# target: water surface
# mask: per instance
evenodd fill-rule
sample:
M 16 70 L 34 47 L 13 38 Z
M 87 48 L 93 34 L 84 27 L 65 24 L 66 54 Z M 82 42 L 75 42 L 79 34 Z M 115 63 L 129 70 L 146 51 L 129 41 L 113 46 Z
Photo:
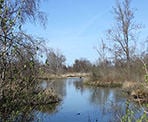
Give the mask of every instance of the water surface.
M 50 107 L 49 110 L 47 105 L 45 111 L 37 111 L 35 112 L 36 120 L 34 121 L 38 120 L 46 122 L 50 121 L 51 122 L 102 122 L 114 122 L 119 121 L 119 117 L 124 113 L 125 113 L 126 105 L 126 99 L 122 94 L 120 90 L 120 88 L 98 88 L 90 87 L 83 85 L 83 80 L 79 78 L 70 78 L 66 79 L 51 81 L 43 81 L 42 86 L 44 88 L 53 87 L 57 93 L 61 96 L 62 100 L 60 104 L 56 106 L 56 108 L 51 111 L 50 112 Z

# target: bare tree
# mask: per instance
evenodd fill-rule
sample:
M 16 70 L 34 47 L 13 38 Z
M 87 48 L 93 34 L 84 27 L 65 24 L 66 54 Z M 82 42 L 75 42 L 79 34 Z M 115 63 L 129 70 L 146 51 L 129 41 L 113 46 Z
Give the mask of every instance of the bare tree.
M 17 22 L 21 23 L 21 24 L 26 22 L 28 20 L 33 20 L 34 23 L 37 19 L 38 20 L 44 25 L 47 19 L 44 13 L 45 12 L 40 11 L 39 7 L 42 0 L 1 0 L 0 3 L 0 7 L 1 11 L 0 9 L 2 19 L 8 19 L 8 18 Z M 11 24 L 14 25 L 13 21 L 12 22 Z M 17 24 L 18 26 L 18 23 Z
M 106 65 L 107 65 L 108 61 L 107 57 L 109 56 L 107 56 L 109 49 L 105 43 L 103 39 L 102 38 L 101 43 L 99 47 L 95 47 L 95 48 L 97 52 L 99 57 L 98 60 L 99 60 L 98 64 L 103 66 L 104 69 Z
M 75 72 L 79 72 L 86 73 L 90 71 L 92 66 L 91 62 L 88 60 L 84 58 L 80 58 L 82 59 L 76 59 L 73 65 L 73 71 Z
M 132 0 L 124 0 L 121 2 L 120 2 L 117 0 L 117 4 L 116 5 L 113 9 L 114 10 L 113 13 L 115 16 L 115 22 L 116 20 L 115 26 L 111 29 L 108 30 L 108 35 L 110 40 L 113 41 L 116 48 L 116 52 L 118 52 L 118 56 L 119 56 L 126 59 L 127 62 L 129 62 L 131 57 L 131 53 L 134 49 L 134 45 L 133 45 L 135 40 L 136 40 L 136 33 L 141 27 L 140 25 L 135 23 L 134 16 L 134 9 L 132 9 L 130 5 L 131 1 Z
M 26 34 L 22 31 L 21 26 L 28 20 L 32 20 L 33 22 L 38 18 L 42 20 L 40 21 L 44 20 L 44 14 L 40 11 L 39 10 L 39 5 L 40 0 L 0 0 L 0 107 L 1 105 L 0 112 L 0 121 L 14 121 L 14 116 L 13 116 L 17 109 L 17 112 L 24 105 L 33 105 L 37 104 L 35 102 L 41 103 L 42 102 L 43 104 L 43 100 L 47 101 L 50 99 L 38 99 L 42 96 L 41 94 L 39 98 L 39 93 L 43 93 L 42 92 L 41 90 L 37 90 L 38 80 L 38 75 L 39 71 L 37 68 L 36 63 L 37 65 L 37 60 L 36 56 L 39 50 L 40 45 L 40 41 L 27 34 Z M 6 113 L 4 120 L 3 120 L 2 113 Z M 11 120 L 11 114 L 13 119 Z M 13 109 L 16 108 L 15 110 Z
M 8 64 L 10 64 L 10 60 L 14 58 L 12 54 L 13 53 L 19 53 L 18 48 L 19 50 L 19 46 L 24 46 L 30 43 L 35 43 L 36 41 L 26 34 L 23 34 L 23 32 L 21 32 L 21 28 L 22 24 L 26 22 L 27 20 L 31 20 L 35 21 L 37 18 L 43 22 L 40 23 L 44 23 L 46 19 L 46 18 L 43 13 L 44 12 L 39 11 L 39 6 L 40 0 L 1 0 L 0 3 L 0 61 L 1 64 L 0 69 L 1 79 L 4 80 L 5 80 L 6 75 L 6 71 L 8 68 Z
M 49 69 L 51 73 L 56 74 L 62 73 L 65 65 L 64 64 L 66 60 L 65 56 L 58 51 L 59 50 L 56 51 L 52 49 L 51 48 L 47 54 L 46 64 L 47 64 Z

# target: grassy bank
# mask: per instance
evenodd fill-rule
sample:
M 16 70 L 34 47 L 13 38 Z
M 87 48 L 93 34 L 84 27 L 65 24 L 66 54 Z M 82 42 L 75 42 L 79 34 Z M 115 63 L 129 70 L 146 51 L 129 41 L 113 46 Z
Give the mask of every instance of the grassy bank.
M 123 83 L 122 85 L 122 82 L 110 82 L 96 81 L 91 81 L 87 80 L 83 82 L 85 83 L 84 84 L 92 86 L 101 87 L 112 87 L 110 88 L 117 87 L 122 87 Z
M 129 81 L 121 82 L 113 81 L 109 82 L 109 81 L 107 82 L 103 81 L 105 82 L 101 81 L 91 81 L 90 77 L 89 79 L 88 77 L 86 80 L 85 78 L 84 84 L 97 87 L 108 87 L 112 88 L 117 87 L 121 87 L 121 88 L 125 94 L 129 97 L 129 99 L 134 101 L 137 102 L 144 103 L 148 103 L 148 84 L 146 83 L 135 82 Z
M 41 105 L 49 105 L 53 106 L 53 104 L 56 104 L 60 102 L 60 100 L 58 96 L 54 91 L 50 89 L 46 89 L 44 90 L 40 88 L 33 89 L 28 89 L 22 88 L 16 84 L 17 85 L 10 83 L 12 84 L 7 84 L 7 86 L 3 88 L 4 92 L 2 93 L 0 93 L 0 121 L 6 121 L 10 122 L 15 121 L 30 121 L 27 119 L 29 119 L 31 114 L 36 108 L 37 107 Z M 21 120 L 21 116 L 22 117 L 25 119 Z M 30 86 L 31 88 L 35 86 Z M 23 120 L 26 119 L 28 120 Z M 25 117 L 24 116 L 25 114 Z
M 143 103 L 148 103 L 148 84 L 146 83 L 132 82 L 124 82 L 123 85 L 122 90 L 123 88 L 124 93 L 126 93 L 129 97 L 130 100 L 132 100 L 136 102 Z
M 41 75 L 37 78 L 47 80 L 55 79 L 59 79 L 71 77 L 87 77 L 91 74 L 87 73 L 71 73 L 59 74 L 55 74 L 45 73 Z

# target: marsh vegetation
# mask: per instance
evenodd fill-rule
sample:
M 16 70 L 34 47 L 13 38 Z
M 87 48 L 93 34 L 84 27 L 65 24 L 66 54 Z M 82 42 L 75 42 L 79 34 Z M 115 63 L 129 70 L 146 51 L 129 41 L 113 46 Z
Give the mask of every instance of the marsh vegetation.
M 127 121 L 144 121 L 147 119 L 148 87 L 148 40 L 142 40 L 146 48 L 143 48 L 140 53 L 136 49 L 136 42 L 138 41 L 137 34 L 143 27 L 135 22 L 135 11 L 131 7 L 131 1 L 129 0 L 118 1 L 113 10 L 113 14 L 115 17 L 115 26 L 111 27 L 107 32 L 107 37 L 100 40 L 101 44 L 95 48 L 98 54 L 98 59 L 95 64 L 84 58 L 75 59 L 74 63 L 70 66 L 66 66 L 66 57 L 58 50 L 46 47 L 46 41 L 39 37 L 35 37 L 23 31 L 23 25 L 27 22 L 32 22 L 41 24 L 41 26 L 45 27 L 47 18 L 44 13 L 45 12 L 40 11 L 40 0 L 0 0 L 0 121 L 49 121 L 78 121 L 101 121 L 112 121 L 117 120 L 122 122 Z M 119 89 L 124 88 L 125 93 L 132 97 L 138 104 L 132 101 L 126 102 L 128 97 L 123 95 Z M 112 45 L 106 44 L 107 40 L 111 41 Z M 144 102 L 147 106 L 142 106 Z M 60 81 L 56 81 L 57 77 Z M 43 56 L 45 61 L 42 61 Z M 77 78 L 71 78 L 73 77 L 79 77 Z

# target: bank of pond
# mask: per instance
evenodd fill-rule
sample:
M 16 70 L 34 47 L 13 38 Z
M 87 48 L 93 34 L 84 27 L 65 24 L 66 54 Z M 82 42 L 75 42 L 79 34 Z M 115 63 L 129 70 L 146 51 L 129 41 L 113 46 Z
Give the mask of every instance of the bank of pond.
M 130 98 L 126 95 L 132 93 L 123 92 L 121 85 L 117 87 L 111 87 L 111 85 L 110 84 L 108 87 L 104 87 L 97 84 L 98 88 L 94 82 L 90 85 L 86 84 L 86 79 L 81 77 L 71 77 L 69 78 L 58 79 L 46 80 L 41 79 L 39 86 L 44 92 L 45 95 L 49 94 L 49 91 L 54 91 L 57 95 L 58 93 L 58 98 L 56 102 L 46 103 L 30 106 L 32 105 L 27 105 L 23 106 L 19 109 L 16 108 L 9 116 L 6 112 L 1 113 L 1 114 L 0 120 L 14 121 L 20 121 L 35 122 L 39 121 L 44 122 L 125 122 L 130 119 L 133 122 L 143 120 L 141 121 L 145 122 L 148 120 L 148 115 L 144 113 L 147 108 L 148 110 L 148 106 L 143 106 L 142 104 L 138 104 L 138 103 L 131 100 L 128 99 Z M 11 105 L 10 108 L 8 109 L 11 109 Z

